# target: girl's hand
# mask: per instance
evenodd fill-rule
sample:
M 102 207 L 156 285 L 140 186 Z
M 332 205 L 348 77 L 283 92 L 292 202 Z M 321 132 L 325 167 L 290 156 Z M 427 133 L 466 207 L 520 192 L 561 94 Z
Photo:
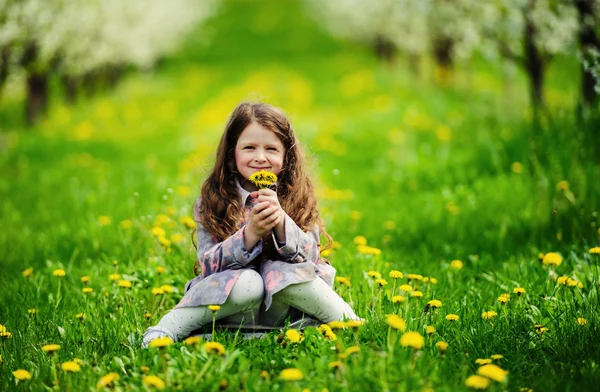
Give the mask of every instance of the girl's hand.
M 250 213 L 249 220 L 245 230 L 245 241 L 246 249 L 249 250 L 253 248 L 255 244 L 275 227 L 282 218 L 279 212 L 280 207 L 272 206 L 269 202 L 265 201 L 264 202 L 260 202 L 251 209 Z
M 258 191 L 252 192 L 251 197 L 257 198 L 259 203 L 264 202 L 269 202 L 272 207 L 277 207 L 280 218 L 274 226 L 273 229 L 277 240 L 281 242 L 285 242 L 285 225 L 284 212 L 279 202 L 276 192 L 272 190 L 267 188 L 268 189 L 262 189 Z

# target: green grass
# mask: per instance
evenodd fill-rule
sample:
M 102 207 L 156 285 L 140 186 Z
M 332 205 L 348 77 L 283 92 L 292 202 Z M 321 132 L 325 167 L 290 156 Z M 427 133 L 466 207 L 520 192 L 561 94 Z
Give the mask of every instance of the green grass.
M 11 128 L 0 135 L 0 261 L 0 322 L 13 336 L 0 341 L 0 390 L 15 390 L 14 369 L 28 369 L 34 378 L 17 385 L 22 389 L 44 390 L 54 385 L 53 365 L 77 358 L 85 363 L 78 374 L 57 373 L 62 390 L 89 390 L 108 372 L 118 372 L 120 390 L 142 390 L 142 367 L 165 380 L 162 359 L 166 360 L 169 384 L 180 389 L 219 390 L 224 379 L 230 390 L 287 390 L 291 385 L 278 377 L 282 369 L 296 367 L 304 373 L 304 380 L 291 384 L 294 389 L 461 390 L 466 378 L 478 371 L 474 360 L 501 353 L 498 365 L 509 371 L 506 387 L 495 383 L 492 389 L 590 390 L 598 383 L 599 331 L 598 260 L 587 251 L 598 244 L 600 145 L 593 133 L 599 123 L 575 121 L 570 101 L 576 87 L 559 76 L 573 73 L 577 66 L 566 58 L 555 64 L 549 80 L 550 109 L 539 129 L 531 126 L 522 75 L 504 88 L 499 69 L 480 62 L 457 74 L 455 85 L 443 88 L 430 81 L 431 65 L 426 61 L 422 78 L 412 77 L 401 57 L 394 68 L 378 63 L 366 49 L 335 41 L 318 31 L 294 3 L 269 9 L 256 2 L 231 2 L 211 24 L 208 44 L 200 33 L 152 73 L 130 73 L 115 90 L 71 107 L 56 103 L 45 122 L 30 131 L 17 123 L 15 99 L 0 108 L 1 118 L 10 119 Z M 261 340 L 243 341 L 234 333 L 218 332 L 216 340 L 224 344 L 228 354 L 218 358 L 179 343 L 162 351 L 139 349 L 141 334 L 181 299 L 184 284 L 191 276 L 195 256 L 188 229 L 178 219 L 189 214 L 229 113 L 240 100 L 262 99 L 286 110 L 309 155 L 323 217 L 340 248 L 330 256 L 335 269 L 353 282 L 350 290 L 336 284 L 336 288 L 368 322 L 356 332 L 339 330 L 336 342 L 324 339 L 315 329 L 306 329 L 303 343 L 281 344 L 278 331 Z M 393 280 L 387 276 L 391 269 L 437 278 L 438 284 L 417 284 L 424 296 L 399 307 L 391 302 Z M 390 334 L 384 316 L 398 311 L 411 329 L 425 335 L 425 325 L 437 327 L 421 351 L 400 348 L 396 334 Z M 165 251 L 150 232 L 160 214 L 170 217 L 162 225 L 169 235 L 182 234 L 184 239 Z M 357 234 L 367 237 L 369 245 L 382 249 L 381 257 L 360 255 L 352 241 Z M 362 351 L 345 359 L 342 372 L 328 369 L 340 351 L 357 343 Z M 561 252 L 564 262 L 553 270 L 540 264 L 538 253 Z M 583 283 L 582 289 L 558 285 L 552 274 L 570 276 Z M 512 295 L 508 305 L 500 305 L 496 297 L 517 287 L 526 288 L 525 296 Z M 379 290 L 366 274 L 370 270 L 380 271 L 390 284 Z M 131 289 L 120 288 L 109 277 L 113 272 L 134 283 Z M 426 301 L 439 298 L 444 306 L 435 312 L 424 312 Z M 53 358 L 40 349 L 48 342 L 62 345 Z M 157 298 L 151 288 L 172 285 L 174 292 Z M 90 276 L 91 295 L 82 293 L 81 276 Z M 455 271 L 448 266 L 452 259 L 462 259 L 465 268 Z M 445 340 L 450 346 L 443 357 L 434 344 Z M 480 313 L 494 309 L 499 316 L 484 321 Z M 51 275 L 58 267 L 67 270 L 63 279 Z M 452 324 L 443 318 L 450 312 L 461 318 Z M 534 325 L 542 324 L 550 330 L 538 336 Z M 566 179 L 570 190 L 561 192 L 556 185 Z M 119 226 L 124 219 L 133 221 L 129 230 Z M 520 174 L 510 169 L 514 162 L 522 164 Z M 21 276 L 28 267 L 34 268 L 32 277 Z M 577 317 L 587 318 L 587 326 L 578 326 Z M 110 217 L 110 224 L 100 225 L 100 216 Z M 84 322 L 75 316 L 85 312 Z M 34 317 L 28 309 L 40 310 Z

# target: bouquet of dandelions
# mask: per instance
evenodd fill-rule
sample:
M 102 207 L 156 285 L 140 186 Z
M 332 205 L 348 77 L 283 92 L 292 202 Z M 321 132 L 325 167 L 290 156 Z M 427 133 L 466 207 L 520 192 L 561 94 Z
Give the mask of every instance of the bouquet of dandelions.
M 250 175 L 249 180 L 259 189 L 264 189 L 268 188 L 271 189 L 276 190 L 277 177 L 274 173 L 264 170 L 260 170 Z

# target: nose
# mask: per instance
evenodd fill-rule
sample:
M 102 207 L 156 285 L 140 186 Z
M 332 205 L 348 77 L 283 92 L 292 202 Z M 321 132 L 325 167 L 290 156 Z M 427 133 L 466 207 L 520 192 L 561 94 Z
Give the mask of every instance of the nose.
M 265 156 L 263 151 L 258 151 L 256 157 L 255 155 L 255 160 L 258 162 L 262 162 L 266 160 Z

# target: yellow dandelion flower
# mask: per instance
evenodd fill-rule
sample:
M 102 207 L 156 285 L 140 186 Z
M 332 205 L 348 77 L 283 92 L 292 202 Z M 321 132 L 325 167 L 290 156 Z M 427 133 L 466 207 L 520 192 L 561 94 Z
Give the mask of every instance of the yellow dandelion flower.
M 511 169 L 514 173 L 519 174 L 522 172 L 522 164 L 519 162 L 513 162 L 511 165 Z
M 435 278 L 431 277 L 430 276 L 429 281 L 432 284 L 437 284 L 438 282 L 439 281 Z
M 380 249 L 364 245 L 359 245 L 358 247 L 357 245 L 357 250 L 360 254 L 377 256 L 381 255 L 381 251 Z
M 85 319 L 86 316 L 85 313 L 80 313 L 76 315 L 76 318 L 81 320 Z
M 82 276 L 80 279 L 82 283 L 86 284 L 89 283 L 90 279 L 90 276 Z
M 569 278 L 568 276 L 561 276 L 557 278 L 557 284 L 562 285 L 566 285 Z
M 165 293 L 172 293 L 174 290 L 173 286 L 169 285 L 164 285 L 160 287 L 164 292 Z
M 553 252 L 551 252 L 545 254 L 541 262 L 545 265 L 559 266 L 562 262 L 563 260 L 561 255 L 557 253 Z
M 150 313 L 145 313 L 144 317 L 147 319 L 150 319 L 152 316 L 152 314 Z
M 375 279 L 380 279 L 382 274 L 376 271 L 371 270 L 367 272 L 368 276 Z
M 349 320 L 343 322 L 343 328 L 357 328 L 364 325 L 364 320 Z
M 359 235 L 359 236 L 354 237 L 353 241 L 356 246 L 362 246 L 367 245 L 367 239 L 363 236 Z
M 81 368 L 79 364 L 73 361 L 68 361 L 61 364 L 61 369 L 64 371 L 69 372 L 76 373 L 81 371 Z
M 216 312 L 219 310 L 220 310 L 221 306 L 217 305 L 209 305 L 208 307 L 211 311 Z
M 110 274 L 109 277 L 110 280 L 115 281 L 119 280 L 121 277 L 121 275 L 117 273 L 112 273 L 114 274 Z
M 426 326 L 426 329 L 425 330 L 428 335 L 430 335 L 436 332 L 436 328 L 433 326 Z
M 102 226 L 106 226 L 111 224 L 111 218 L 108 216 L 99 216 L 98 219 L 98 223 Z
M 118 282 L 118 287 L 125 288 L 130 288 L 132 287 L 132 283 L 130 281 L 123 279 Z
M 168 346 L 174 343 L 172 339 L 170 337 L 166 336 L 165 337 L 161 337 L 153 340 L 149 343 L 149 347 L 152 348 L 160 348 Z
M 389 274 L 390 278 L 395 279 L 400 279 L 404 277 L 403 273 L 399 271 L 395 270 L 391 270 Z
M 518 287 L 520 288 L 515 288 L 513 289 L 513 293 L 514 293 L 520 296 L 525 293 L 526 293 L 526 290 L 523 288 Z
M 538 333 L 538 335 L 541 335 L 546 332 L 550 330 L 548 329 L 550 328 L 544 327 L 537 328 L 536 326 L 536 333 Z
M 194 345 L 198 344 L 202 342 L 202 338 L 198 336 L 191 336 L 183 340 L 186 345 Z
M 165 237 L 164 236 L 160 236 L 159 238 L 158 236 L 158 240 L 161 245 L 166 248 L 169 248 L 171 244 L 171 241 Z
M 164 237 L 166 234 L 166 232 L 162 227 L 158 226 L 154 226 L 151 230 L 152 235 L 153 235 L 156 237 Z
M 141 365 L 140 370 L 142 373 L 146 373 L 151 370 L 150 369 L 148 366 L 147 366 L 142 366 Z
M 172 243 L 177 244 L 183 242 L 185 238 L 182 233 L 175 233 L 171 235 L 170 239 Z
M 102 377 L 98 382 L 96 386 L 97 388 L 98 389 L 112 386 L 120 378 L 118 374 L 114 372 L 112 372 Z
M 480 375 L 488 378 L 498 382 L 504 382 L 509 372 L 504 370 L 498 366 L 494 364 L 487 364 L 480 367 L 477 372 Z
M 55 352 L 59 350 L 61 346 L 57 344 L 50 344 L 42 346 L 42 350 L 45 352 L 50 354 Z
M 406 330 L 406 323 L 404 319 L 403 319 L 399 316 L 395 314 L 389 314 L 387 315 L 386 316 L 386 323 L 391 327 L 397 330 L 399 330 L 403 332 Z
M 395 303 L 400 303 L 406 301 L 406 298 L 403 296 L 397 295 L 392 297 L 392 302 Z
M 301 335 L 297 330 L 293 329 L 290 329 L 285 332 L 285 335 L 291 342 L 296 343 L 300 342 L 301 340 Z
M 261 378 L 266 379 L 270 378 L 269 377 L 269 373 L 265 370 L 262 370 L 260 373 Z
M 343 329 L 344 327 L 344 322 L 342 321 L 335 320 L 330 322 L 327 325 L 332 329 Z
M 119 225 L 121 228 L 126 230 L 131 228 L 133 226 L 133 222 L 132 221 L 127 219 L 128 220 L 122 220 L 119 224 Z
M 203 345 L 203 349 L 209 353 L 213 353 L 219 355 L 223 355 L 227 352 L 226 351 L 224 347 L 221 343 L 215 342 L 208 342 Z
M 571 287 L 575 287 L 578 286 L 579 283 L 580 282 L 575 279 L 569 278 L 567 280 L 567 286 Z
M 281 379 L 287 381 L 297 381 L 303 379 L 304 375 L 303 374 L 299 369 L 295 368 L 289 368 L 281 371 L 280 376 Z
M 156 288 L 153 288 L 152 290 L 152 294 L 156 295 L 160 295 L 164 294 L 164 290 L 160 287 Z
M 31 267 L 29 268 L 28 268 L 22 272 L 22 276 L 24 277 L 28 277 L 32 276 L 33 272 L 33 268 Z
M 413 291 L 410 293 L 411 297 L 417 298 L 421 298 L 423 295 L 424 294 L 420 291 Z
M 589 253 L 592 254 L 600 254 L 600 247 L 594 247 L 590 249 L 589 248 Z
M 411 280 L 415 280 L 419 281 L 423 279 L 423 276 L 418 274 L 407 274 L 406 277 L 409 281 Z
M 463 262 L 460 260 L 452 260 L 450 264 L 450 268 L 451 268 L 455 270 L 459 270 L 463 268 Z
M 407 293 L 411 292 L 413 290 L 412 286 L 411 286 L 407 284 L 404 284 L 399 287 L 399 288 L 402 292 Z
M 496 316 L 497 316 L 497 312 L 496 312 L 492 310 L 491 311 L 487 311 L 482 313 L 481 317 L 484 319 L 490 319 Z
M 385 280 L 383 279 L 377 279 L 376 278 L 375 283 L 379 285 L 379 287 L 382 287 L 388 284 L 389 283 Z
M 422 335 L 417 332 L 407 332 L 402 335 L 400 342 L 401 346 L 406 347 L 411 347 L 416 349 L 420 349 L 424 344 L 424 339 Z
M 435 343 L 436 347 L 438 347 L 441 352 L 445 352 L 446 351 L 448 347 L 448 343 L 444 341 L 439 341 Z
M 465 385 L 470 388 L 477 389 L 487 389 L 490 385 L 490 379 L 487 378 L 482 376 L 476 375 L 470 375 L 465 381 Z
M 93 292 L 93 288 L 87 287 L 83 288 L 82 287 L 82 292 L 87 294 Z
M 494 354 L 489 357 L 494 360 L 498 360 L 504 358 L 504 356 L 500 354 Z
M 449 314 L 445 316 L 446 320 L 453 322 L 454 321 L 459 320 L 460 317 L 458 315 L 454 314 Z
M 65 270 L 63 269 L 57 269 L 53 271 L 53 276 L 60 277 L 64 277 L 66 274 Z
M 19 369 L 12 372 L 12 373 L 16 379 L 20 381 L 29 380 L 32 378 L 32 374 L 28 371 L 23 369 Z
M 332 361 L 334 362 L 330 362 L 328 366 L 331 369 L 339 369 L 343 368 L 343 363 L 340 361 Z
M 78 358 L 74 358 L 73 361 L 74 362 L 79 365 L 82 366 L 86 365 L 85 364 L 84 361 Z
M 587 320 L 584 318 L 580 318 L 582 317 L 578 318 L 577 317 L 577 322 L 580 326 L 584 326 L 587 325 Z
M 492 363 L 492 359 L 485 359 L 479 358 L 475 360 L 475 363 L 479 365 L 484 365 Z
M 359 346 L 350 346 L 352 347 L 348 347 L 345 351 L 345 354 L 348 356 L 353 354 L 356 353 L 360 352 L 361 350 Z
M 438 308 L 442 307 L 442 302 L 438 300 L 435 299 L 430 301 L 427 304 L 427 306 L 434 308 Z
M 33 315 L 37 314 L 39 311 L 38 309 L 32 308 L 33 309 L 28 309 L 28 314 Z
M 143 384 L 149 387 L 152 387 L 158 390 L 163 390 L 165 387 L 165 382 L 157 376 L 151 375 L 149 376 L 144 376 L 143 379 Z
M 156 268 L 156 272 L 159 274 L 161 274 L 165 272 L 166 271 L 165 267 L 161 266 L 159 266 Z
M 261 170 L 256 172 L 249 176 L 248 180 L 252 182 L 257 188 L 262 189 L 267 188 L 277 181 L 277 176 L 273 173 L 265 170 Z
M 184 224 L 188 229 L 194 229 L 196 226 L 196 222 L 191 217 L 187 216 L 184 216 L 180 218 L 180 223 Z
M 501 294 L 497 299 L 500 303 L 505 304 L 510 301 L 510 294 Z
M 336 282 L 340 284 L 345 285 L 348 287 L 352 286 L 351 285 L 349 278 L 345 277 L 336 277 Z
M 557 190 L 562 191 L 568 190 L 569 188 L 569 184 L 566 180 L 562 180 L 557 183 Z
M 424 283 L 428 283 L 430 279 L 429 277 L 423 277 L 423 278 L 422 282 Z
M 330 326 L 326 324 L 323 324 L 316 329 L 326 338 L 330 340 L 335 341 L 337 338 L 337 336 L 333 331 Z

